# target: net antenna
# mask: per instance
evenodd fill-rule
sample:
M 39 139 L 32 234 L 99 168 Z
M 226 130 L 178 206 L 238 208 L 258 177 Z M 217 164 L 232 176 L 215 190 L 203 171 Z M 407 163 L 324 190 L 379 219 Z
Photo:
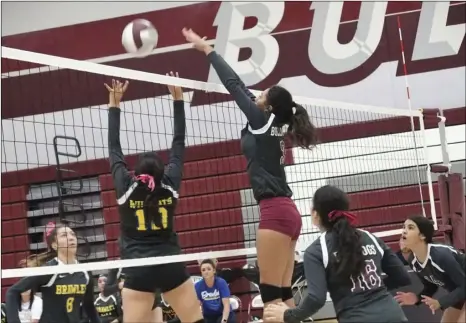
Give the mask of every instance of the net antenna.
M 79 158 L 82 153 L 81 146 L 78 139 L 74 137 L 57 135 L 53 139 L 54 152 L 56 163 L 56 184 L 58 196 L 58 205 L 59 221 L 64 224 L 73 226 L 83 224 L 86 222 L 87 218 L 82 201 L 82 196 L 79 195 L 77 203 L 72 200 L 71 202 L 66 202 L 63 197 L 71 192 L 78 193 L 82 191 L 84 186 L 83 184 L 82 177 L 75 170 L 63 168 L 60 162 L 60 156 L 71 158 Z M 86 258 L 90 256 L 91 250 L 90 245 L 86 237 L 77 237 L 78 241 L 81 240 L 83 248 L 79 252 L 78 256 Z M 60 150 L 63 145 L 59 144 L 59 140 L 70 141 L 74 143 L 75 151 L 77 152 L 69 152 L 68 149 Z M 73 187 L 73 185 L 65 185 L 64 178 L 67 177 L 72 177 L 79 182 L 77 187 Z M 78 215 L 72 219 L 66 216 L 67 213 L 76 212 L 76 208 L 78 211 Z M 64 176 L 64 172 L 70 174 L 69 176 Z M 66 149 L 70 146 L 64 145 Z
M 410 93 L 409 81 L 405 56 L 404 45 L 402 34 L 402 31 L 400 17 L 398 14 L 397 19 L 398 32 L 400 43 L 400 48 L 403 66 L 404 77 L 406 86 L 407 102 L 408 107 L 409 111 L 413 111 Z M 428 186 L 429 190 L 429 195 L 433 196 L 432 182 L 431 175 L 431 168 L 427 154 L 427 146 L 424 140 L 424 150 L 426 166 L 426 177 L 429 184 Z M 423 193 L 422 188 L 422 177 L 420 167 L 417 167 L 416 171 L 421 202 L 421 206 L 424 217 L 427 217 L 425 206 Z M 413 139 L 413 143 L 415 148 L 415 153 L 417 162 L 419 162 L 421 159 L 418 152 L 418 146 L 416 138 L 416 130 L 414 121 L 414 117 L 411 115 L 410 117 L 411 129 Z M 420 127 L 422 132 L 424 132 L 424 127 L 425 127 L 423 118 L 419 118 Z M 434 228 L 438 231 L 437 218 L 433 216 Z M 435 211 L 435 205 L 431 202 L 431 208 L 434 213 Z M 425 139 L 425 136 L 422 137 Z

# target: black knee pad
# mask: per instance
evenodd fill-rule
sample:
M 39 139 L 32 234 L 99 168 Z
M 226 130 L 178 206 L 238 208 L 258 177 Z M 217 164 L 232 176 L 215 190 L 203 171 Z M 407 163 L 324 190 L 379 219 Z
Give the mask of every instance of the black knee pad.
M 262 282 L 259 286 L 261 297 L 263 302 L 265 303 L 273 301 L 273 300 L 282 299 L 282 291 L 281 287 L 276 286 L 267 284 L 262 284 Z
M 293 298 L 292 289 L 291 287 L 283 287 L 281 288 L 282 296 L 282 301 L 284 302 L 288 300 Z

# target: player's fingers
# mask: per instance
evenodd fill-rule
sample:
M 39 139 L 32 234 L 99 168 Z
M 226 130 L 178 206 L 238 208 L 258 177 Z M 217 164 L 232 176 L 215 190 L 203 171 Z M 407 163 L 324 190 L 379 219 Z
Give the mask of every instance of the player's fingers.
M 105 82 L 104 85 L 107 89 L 108 91 L 112 91 L 112 89 L 109 85 L 108 86 Z
M 126 80 L 123 86 L 123 91 L 125 92 L 129 85 L 129 81 L 127 80 Z

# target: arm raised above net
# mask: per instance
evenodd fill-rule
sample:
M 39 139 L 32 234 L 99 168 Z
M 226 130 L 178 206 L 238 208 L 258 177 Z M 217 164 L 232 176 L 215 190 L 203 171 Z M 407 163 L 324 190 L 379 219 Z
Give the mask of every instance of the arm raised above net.
M 184 105 L 184 101 L 174 101 L 174 134 L 172 142 L 169 159 L 167 166 L 165 170 L 165 177 L 170 184 L 174 190 L 178 191 L 181 184 L 184 157 L 185 147 L 185 135 L 186 127 Z
M 216 53 L 210 45 L 206 41 L 206 37 L 201 38 L 200 36 L 191 29 L 183 28 L 182 33 L 188 42 L 192 43 L 196 49 L 206 54 L 217 73 L 221 81 L 233 97 L 236 102 L 247 118 L 249 123 L 252 128 L 259 129 L 263 127 L 267 122 L 265 114 L 257 106 L 255 102 L 255 97 L 246 87 L 244 83 L 222 57 Z
M 251 128 L 258 129 L 264 126 L 267 122 L 265 114 L 257 106 L 255 102 L 255 97 L 246 87 L 244 83 L 223 58 L 219 54 L 212 50 L 207 56 L 210 62 L 216 71 L 223 84 L 233 97 L 235 101 L 247 118 Z
M 185 147 L 185 140 L 186 126 L 184 105 L 182 88 L 168 85 L 168 88 L 174 100 L 173 104 L 174 112 L 174 134 L 168 163 L 166 167 L 163 180 L 169 184 L 175 191 L 179 190 L 181 184 Z M 178 78 L 178 73 L 171 72 L 170 75 Z
M 127 167 L 121 147 L 120 140 L 120 104 L 122 97 L 128 86 L 128 82 L 122 83 L 118 81 L 112 80 L 112 88 L 106 84 L 105 85 L 109 93 L 109 113 L 108 140 L 109 158 L 112 176 L 117 196 L 117 199 L 124 195 L 128 188 L 132 183 L 132 177 L 128 171 Z
M 119 198 L 124 195 L 128 188 L 132 183 L 132 178 L 128 170 L 121 147 L 119 134 L 120 130 L 120 109 L 116 107 L 109 107 L 109 125 L 108 136 L 109 158 L 112 176 L 118 199 Z

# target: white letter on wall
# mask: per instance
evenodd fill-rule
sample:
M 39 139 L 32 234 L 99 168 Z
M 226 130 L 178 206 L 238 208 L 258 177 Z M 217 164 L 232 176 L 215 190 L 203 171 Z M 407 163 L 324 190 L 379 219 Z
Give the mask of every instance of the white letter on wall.
M 360 12 L 357 28 L 354 38 L 348 44 L 340 44 L 337 38 L 343 6 L 343 2 L 315 2 L 313 1 L 310 8 L 314 10 L 314 15 L 308 48 L 308 52 L 309 58 L 314 67 L 321 72 L 327 74 L 338 74 L 350 71 L 362 65 L 374 52 L 377 48 L 381 38 L 384 25 L 384 21 L 387 5 L 387 1 L 379 2 L 362 2 Z
M 273 29 L 277 27 L 283 17 L 285 6 L 284 2 L 222 2 L 221 6 L 214 21 L 214 25 L 217 26 L 217 34 L 215 42 L 215 50 L 230 64 L 232 68 L 243 80 L 247 86 L 257 84 L 270 74 L 275 67 L 279 57 L 279 46 L 275 38 L 269 34 Z M 255 27 L 245 30 L 243 29 L 245 17 L 257 17 L 258 22 Z M 239 62 L 239 54 L 241 48 L 250 48 L 252 52 L 251 57 L 247 60 Z M 208 82 L 220 83 L 215 71 L 211 66 L 209 74 Z
M 442 57 L 454 55 L 458 54 L 461 45 L 465 36 L 466 30 L 466 23 L 447 26 L 447 19 L 449 10 L 450 2 L 446 2 L 423 2 L 413 51 L 412 60 L 418 60 Z M 459 6 L 455 6 L 451 10 L 459 10 Z

